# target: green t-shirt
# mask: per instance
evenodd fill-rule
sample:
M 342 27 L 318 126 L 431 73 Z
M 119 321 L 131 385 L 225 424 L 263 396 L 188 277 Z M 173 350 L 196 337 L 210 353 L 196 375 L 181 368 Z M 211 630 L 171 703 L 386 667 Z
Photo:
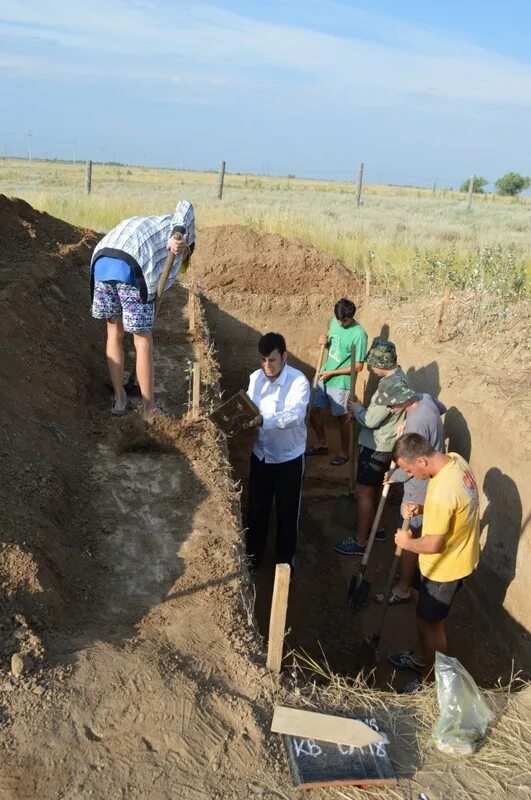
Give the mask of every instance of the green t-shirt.
M 352 345 L 356 346 L 356 362 L 362 362 L 366 359 L 368 336 L 366 331 L 359 323 L 355 322 L 347 328 L 343 328 L 335 317 L 330 324 L 328 333 L 329 345 L 328 357 L 322 369 L 329 370 L 341 369 L 351 366 L 351 351 Z M 326 381 L 326 386 L 333 388 L 351 389 L 351 379 L 350 374 L 333 376 Z

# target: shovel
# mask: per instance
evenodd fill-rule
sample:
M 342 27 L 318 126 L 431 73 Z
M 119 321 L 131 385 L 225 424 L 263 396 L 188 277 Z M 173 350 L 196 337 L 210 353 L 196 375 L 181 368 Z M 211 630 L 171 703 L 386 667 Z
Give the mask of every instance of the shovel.
M 174 263 L 175 257 L 174 253 L 168 252 L 161 276 L 158 283 L 154 303 L 154 322 L 160 309 L 163 294 L 165 290 L 169 275 Z M 126 393 L 131 396 L 140 396 L 140 389 L 137 382 L 136 375 L 136 354 L 135 354 L 133 366 L 130 373 L 127 381 L 124 386 Z
M 388 576 L 380 618 L 378 626 L 372 637 L 364 640 L 363 645 L 364 656 L 363 659 L 365 663 L 374 663 L 377 659 L 377 652 L 385 619 L 389 603 L 389 599 L 402 552 L 402 548 L 397 546 Z M 404 517 L 402 523 L 401 530 L 408 530 L 411 518 Z
M 371 584 L 364 579 L 364 575 L 386 501 L 390 488 L 390 483 L 386 482 L 383 487 L 380 499 L 371 529 L 369 537 L 358 573 L 351 578 L 348 594 L 348 603 L 354 613 L 358 612 L 366 605 L 370 590 Z M 394 470 L 396 466 L 394 462 L 391 462 L 389 471 L 390 475 Z
M 310 394 L 310 399 L 308 404 L 307 409 L 306 419 L 309 420 L 314 401 L 315 394 L 317 387 L 322 364 L 323 362 L 324 351 L 327 344 L 322 344 L 320 347 L 319 357 L 317 362 L 315 374 L 312 383 L 312 390 Z
M 357 450 L 356 445 L 359 426 L 354 416 L 352 416 L 350 423 L 349 458 L 349 487 L 348 494 L 340 497 L 335 505 L 333 512 L 333 518 L 336 523 L 347 528 L 351 527 L 356 506 L 355 493 L 355 485 L 357 462 Z M 356 364 L 356 350 L 354 344 L 351 349 L 351 400 L 355 401 L 356 397 L 355 389 L 356 385 L 357 373 L 355 368 Z

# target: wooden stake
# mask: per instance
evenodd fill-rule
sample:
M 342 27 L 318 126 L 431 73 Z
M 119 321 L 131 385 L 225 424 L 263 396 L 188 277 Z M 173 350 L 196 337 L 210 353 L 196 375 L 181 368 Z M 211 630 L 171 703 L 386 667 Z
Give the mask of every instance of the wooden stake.
M 195 318 L 196 304 L 196 299 L 195 292 L 191 291 L 189 293 L 189 299 L 188 303 L 189 309 L 189 331 L 193 333 L 195 330 L 195 326 L 196 322 Z
M 194 418 L 198 418 L 200 414 L 200 362 L 194 362 L 193 371 L 192 396 L 192 414 Z
M 370 294 L 370 290 L 371 274 L 370 269 L 366 266 L 365 273 L 365 296 L 368 298 Z
M 226 162 L 223 159 L 220 163 L 218 183 L 218 199 L 222 199 L 224 183 L 224 179 Z
M 440 343 L 442 336 L 442 326 L 445 313 L 449 302 L 451 290 L 449 285 L 445 285 L 444 294 L 440 309 L 439 316 L 436 328 L 436 341 Z
M 356 204 L 359 208 L 361 201 L 361 195 L 363 178 L 364 164 L 363 162 L 359 164 L 357 180 L 356 197 Z
M 271 609 L 269 629 L 267 661 L 267 667 L 280 674 L 281 668 L 287 610 L 291 569 L 289 564 L 277 564 L 276 567 Z

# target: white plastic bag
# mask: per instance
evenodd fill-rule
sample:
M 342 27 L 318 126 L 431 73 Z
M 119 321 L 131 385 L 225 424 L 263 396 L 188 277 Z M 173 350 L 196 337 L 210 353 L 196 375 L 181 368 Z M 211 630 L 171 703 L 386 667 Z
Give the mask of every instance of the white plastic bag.
M 445 753 L 460 756 L 470 755 L 475 751 L 478 741 L 485 735 L 488 725 L 493 719 L 495 715 L 487 706 L 474 680 L 458 660 L 437 652 L 435 660 L 435 677 L 440 713 L 432 731 L 432 740 L 438 749 Z

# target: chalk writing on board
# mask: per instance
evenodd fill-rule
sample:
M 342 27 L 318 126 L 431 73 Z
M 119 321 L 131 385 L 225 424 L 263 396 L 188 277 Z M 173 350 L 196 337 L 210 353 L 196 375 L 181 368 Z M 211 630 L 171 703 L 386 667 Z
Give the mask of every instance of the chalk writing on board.
M 379 742 L 362 747 L 355 745 L 344 745 L 340 743 L 336 745 L 339 752 L 342 756 L 351 756 L 357 752 L 366 749 L 373 755 L 383 758 L 387 756 L 386 746 L 389 742 L 384 733 L 384 740 Z M 319 744 L 313 739 L 298 739 L 292 736 L 296 757 L 307 756 L 315 759 L 324 753 Z M 362 720 L 366 725 L 379 733 L 379 729 L 374 718 Z

